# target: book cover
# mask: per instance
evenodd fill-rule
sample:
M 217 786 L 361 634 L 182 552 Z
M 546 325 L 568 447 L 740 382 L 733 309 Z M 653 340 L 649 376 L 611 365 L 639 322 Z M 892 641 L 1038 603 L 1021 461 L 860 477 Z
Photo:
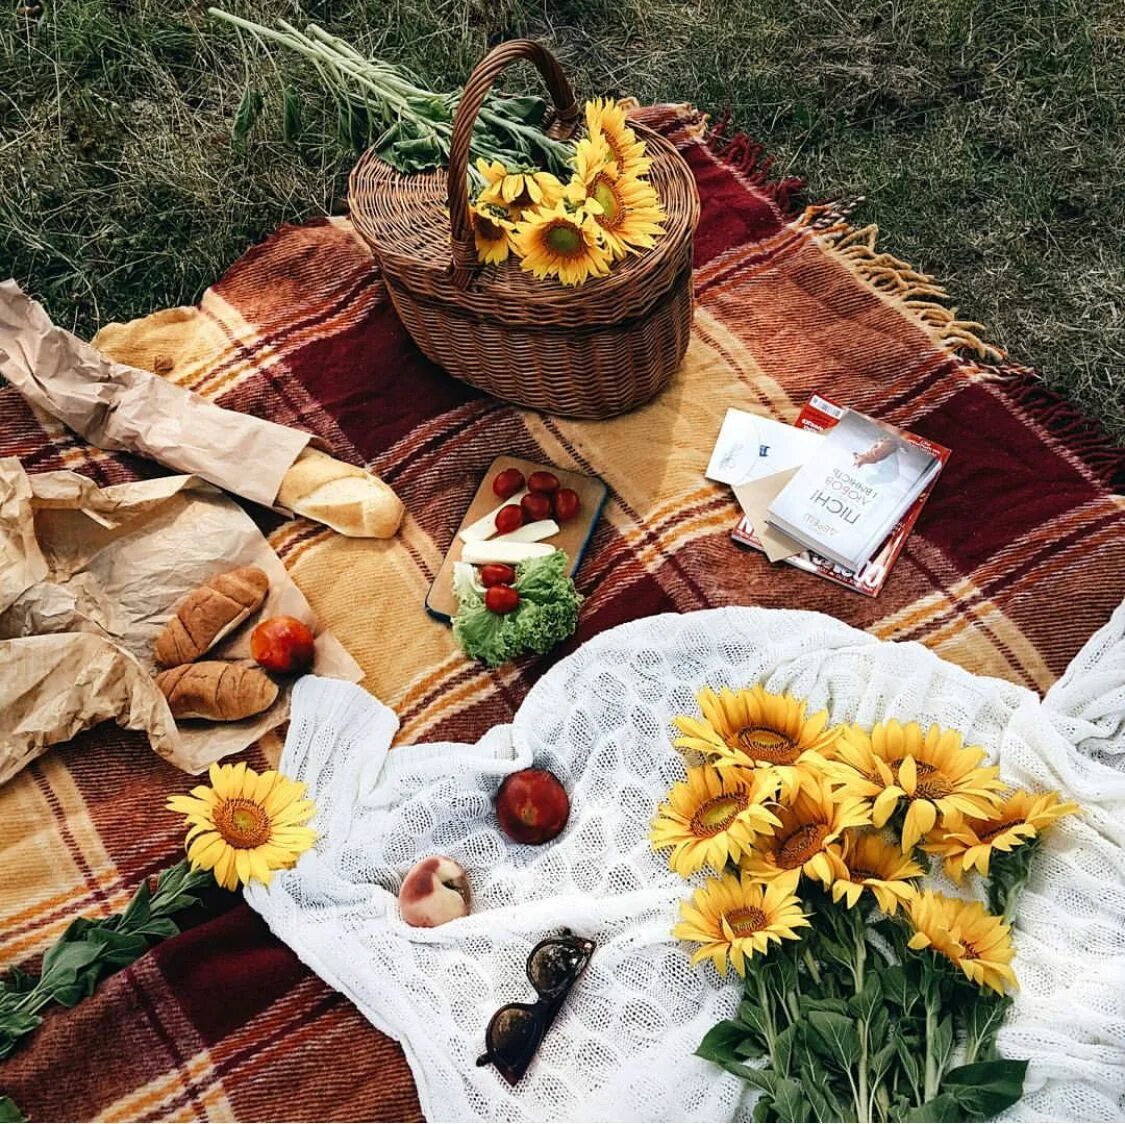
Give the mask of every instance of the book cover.
M 915 500 L 865 565 L 853 572 L 814 552 L 807 551 L 786 559 L 787 564 L 826 579 L 865 596 L 874 597 L 881 591 L 895 562 L 901 553 L 936 480 L 936 473 L 930 483 Z M 802 409 L 794 424 L 795 428 L 817 433 L 825 433 L 832 430 L 847 411 L 842 407 L 821 395 L 814 395 Z M 742 517 L 732 532 L 732 540 L 742 546 L 761 551 L 762 547 L 749 520 Z M 950 450 L 915 434 L 899 431 L 906 440 L 932 454 L 943 468 L 950 455 Z
M 868 560 L 940 468 L 942 463 L 928 450 L 907 440 L 903 432 L 848 409 L 824 438 L 817 455 L 804 464 L 769 507 L 769 523 L 848 570 L 856 571 Z

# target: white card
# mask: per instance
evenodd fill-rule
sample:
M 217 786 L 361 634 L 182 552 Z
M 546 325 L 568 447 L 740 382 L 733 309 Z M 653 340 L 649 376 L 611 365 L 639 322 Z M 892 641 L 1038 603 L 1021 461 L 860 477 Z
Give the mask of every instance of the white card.
M 814 456 L 823 439 L 821 435 L 761 416 L 734 409 L 728 409 L 706 472 L 708 478 L 725 484 L 736 485 L 759 479 L 801 465 Z

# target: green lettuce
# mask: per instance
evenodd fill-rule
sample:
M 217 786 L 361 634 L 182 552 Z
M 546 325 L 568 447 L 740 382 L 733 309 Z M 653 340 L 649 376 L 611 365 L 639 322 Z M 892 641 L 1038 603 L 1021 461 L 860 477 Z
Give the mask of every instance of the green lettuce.
M 550 555 L 518 564 L 514 586 L 520 597 L 519 606 L 509 614 L 496 614 L 487 609 L 481 592 L 468 579 L 455 583 L 459 599 L 459 609 L 453 620 L 454 637 L 466 655 L 495 667 L 525 653 L 545 654 L 575 632 L 582 599 L 566 572 L 569 559 L 561 550 Z

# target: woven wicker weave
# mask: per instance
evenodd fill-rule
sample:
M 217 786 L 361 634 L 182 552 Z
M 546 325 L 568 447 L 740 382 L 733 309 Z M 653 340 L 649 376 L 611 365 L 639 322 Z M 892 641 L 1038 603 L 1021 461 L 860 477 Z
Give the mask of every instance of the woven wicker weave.
M 668 141 L 638 124 L 632 125 L 653 161 L 649 175 L 667 216 L 666 232 L 653 248 L 616 264 L 609 274 L 572 288 L 522 270 L 513 258 L 502 264 L 481 266 L 477 260 L 468 205 L 469 143 L 475 118 L 494 80 L 513 60 L 529 59 L 541 72 L 555 104 L 549 134 L 563 138 L 575 135 L 581 110 L 557 61 L 541 44 L 515 39 L 492 50 L 470 75 L 454 119 L 449 170 L 405 176 L 367 151 L 350 174 L 349 199 L 353 224 L 376 253 L 397 312 L 422 352 L 453 375 L 497 397 L 543 411 L 578 417 L 607 417 L 630 409 L 653 397 L 673 376 L 687 347 L 692 315 L 692 238 L 699 214 L 698 195 L 690 169 Z

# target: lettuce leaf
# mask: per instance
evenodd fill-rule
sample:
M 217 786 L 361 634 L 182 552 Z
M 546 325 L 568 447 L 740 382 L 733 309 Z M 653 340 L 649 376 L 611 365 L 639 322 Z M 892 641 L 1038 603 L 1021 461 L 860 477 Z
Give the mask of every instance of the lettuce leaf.
M 525 653 L 545 654 L 575 632 L 582 599 L 566 572 L 569 560 L 561 550 L 550 555 L 519 564 L 514 587 L 520 596 L 520 605 L 511 613 L 502 616 L 488 610 L 481 595 L 472 584 L 463 580 L 457 583 L 459 607 L 453 622 L 454 637 L 466 655 L 495 667 Z

